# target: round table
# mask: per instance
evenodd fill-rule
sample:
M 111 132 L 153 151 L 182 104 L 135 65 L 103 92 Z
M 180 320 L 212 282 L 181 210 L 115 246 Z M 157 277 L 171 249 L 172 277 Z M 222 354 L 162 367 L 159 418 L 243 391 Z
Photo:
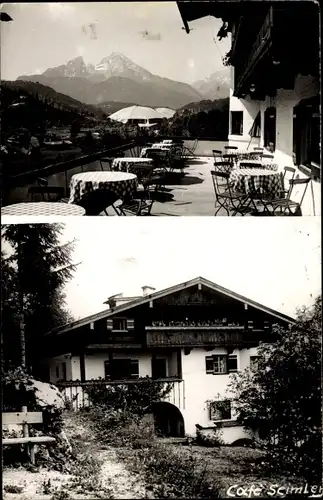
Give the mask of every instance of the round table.
M 283 178 L 282 173 L 263 168 L 260 169 L 256 168 L 233 168 L 230 174 L 229 181 L 235 190 L 244 193 L 249 194 L 259 190 L 263 193 L 268 193 L 272 196 L 277 197 L 281 197 L 284 191 Z
M 53 202 L 24 202 L 6 206 L 1 209 L 1 215 L 4 216 L 10 215 L 11 216 L 50 216 L 54 215 L 63 216 L 81 216 L 85 215 L 85 210 L 81 206 L 75 205 L 71 203 Z
M 122 198 L 133 193 L 136 189 L 138 184 L 138 180 L 136 175 L 130 173 L 102 171 L 95 171 L 91 172 L 86 172 L 75 174 L 72 177 L 70 183 L 70 203 L 78 203 L 84 195 L 97 191 L 102 193 L 103 191 L 109 194 Z
M 261 164 L 261 168 L 263 168 L 267 170 L 276 171 L 278 170 L 278 165 L 267 159 L 263 160 L 260 156 L 259 159 L 240 159 L 237 164 L 237 168 L 239 168 L 240 163 L 245 163 L 258 165 Z
M 173 145 L 160 143 L 156 143 L 151 146 L 142 148 L 140 157 L 146 157 L 147 153 L 149 156 L 150 152 L 154 152 L 159 155 L 164 156 L 164 157 L 169 155 L 172 149 Z
M 146 167 L 154 167 L 153 159 L 149 158 L 142 158 L 126 157 L 122 157 L 120 158 L 115 158 L 112 163 L 112 170 L 116 170 L 117 171 L 135 173 L 136 175 L 136 168 L 143 166 Z

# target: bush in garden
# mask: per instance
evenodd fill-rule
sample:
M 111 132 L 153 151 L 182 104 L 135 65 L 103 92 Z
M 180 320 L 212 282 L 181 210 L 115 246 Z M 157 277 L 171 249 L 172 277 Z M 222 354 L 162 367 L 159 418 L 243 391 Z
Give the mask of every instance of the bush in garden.
M 232 376 L 230 391 L 234 396 L 235 405 L 241 422 L 247 427 L 259 430 L 259 444 L 267 451 L 266 465 L 270 470 L 283 468 L 304 478 L 309 482 L 317 482 L 321 480 L 322 446 L 322 422 L 321 365 L 321 297 L 318 297 L 312 309 L 299 309 L 296 322 L 289 330 L 278 326 L 274 330 L 275 342 L 271 344 L 261 344 L 258 350 L 258 366 L 252 370 L 248 369 Z

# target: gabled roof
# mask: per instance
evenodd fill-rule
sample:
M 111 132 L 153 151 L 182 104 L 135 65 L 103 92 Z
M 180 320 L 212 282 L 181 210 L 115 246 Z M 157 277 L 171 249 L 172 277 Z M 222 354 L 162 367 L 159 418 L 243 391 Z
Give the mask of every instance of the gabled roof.
M 61 334 L 75 329 L 98 320 L 104 319 L 109 317 L 142 305 L 151 301 L 152 300 L 156 300 L 199 284 L 203 285 L 211 290 L 219 292 L 222 294 L 246 304 L 273 316 L 274 316 L 278 319 L 287 323 L 294 323 L 296 320 L 291 317 L 267 307 L 259 303 L 249 299 L 202 277 L 198 277 L 188 281 L 148 295 L 107 310 L 95 314 L 82 319 L 52 330 L 49 334 Z

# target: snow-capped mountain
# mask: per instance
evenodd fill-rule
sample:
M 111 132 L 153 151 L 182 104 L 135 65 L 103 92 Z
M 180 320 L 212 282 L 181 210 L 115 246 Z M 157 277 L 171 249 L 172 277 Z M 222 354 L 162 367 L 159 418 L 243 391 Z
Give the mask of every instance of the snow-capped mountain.
M 231 78 L 229 68 L 224 68 L 224 69 L 217 71 L 213 73 L 208 77 L 202 80 L 200 80 L 192 84 L 192 87 L 196 89 L 205 99 L 218 99 L 222 98 L 229 97 L 230 82 Z
M 155 75 L 132 61 L 122 54 L 114 52 L 95 64 L 86 64 L 81 56 L 75 58 L 60 66 L 48 69 L 41 75 L 33 75 L 21 76 L 16 80 L 24 80 L 35 81 L 51 87 L 58 92 L 65 94 L 88 104 L 99 104 L 106 101 L 128 102 L 155 107 L 169 107 L 173 109 L 179 108 L 189 103 L 200 101 L 205 96 L 204 91 L 206 87 L 213 85 L 211 77 L 202 82 L 198 82 L 193 86 Z M 224 97 L 221 83 L 221 90 L 219 85 L 212 89 L 212 99 Z

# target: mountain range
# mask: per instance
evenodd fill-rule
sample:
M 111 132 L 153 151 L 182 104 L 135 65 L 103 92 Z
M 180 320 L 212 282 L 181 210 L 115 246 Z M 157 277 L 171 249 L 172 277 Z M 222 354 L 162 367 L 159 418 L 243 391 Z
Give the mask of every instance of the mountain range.
M 191 85 L 155 75 L 138 65 L 122 54 L 113 53 L 109 56 L 104 58 L 97 64 L 86 64 L 81 56 L 74 59 L 62 65 L 53 68 L 49 68 L 41 74 L 19 76 L 17 80 L 37 82 L 50 87 L 56 91 L 88 104 L 100 106 L 107 102 L 134 103 L 154 107 L 169 107 L 175 109 L 183 107 L 187 104 L 205 99 L 229 97 L 229 73 L 226 69 L 227 79 L 223 71 L 215 73 L 205 80 L 199 81 Z

